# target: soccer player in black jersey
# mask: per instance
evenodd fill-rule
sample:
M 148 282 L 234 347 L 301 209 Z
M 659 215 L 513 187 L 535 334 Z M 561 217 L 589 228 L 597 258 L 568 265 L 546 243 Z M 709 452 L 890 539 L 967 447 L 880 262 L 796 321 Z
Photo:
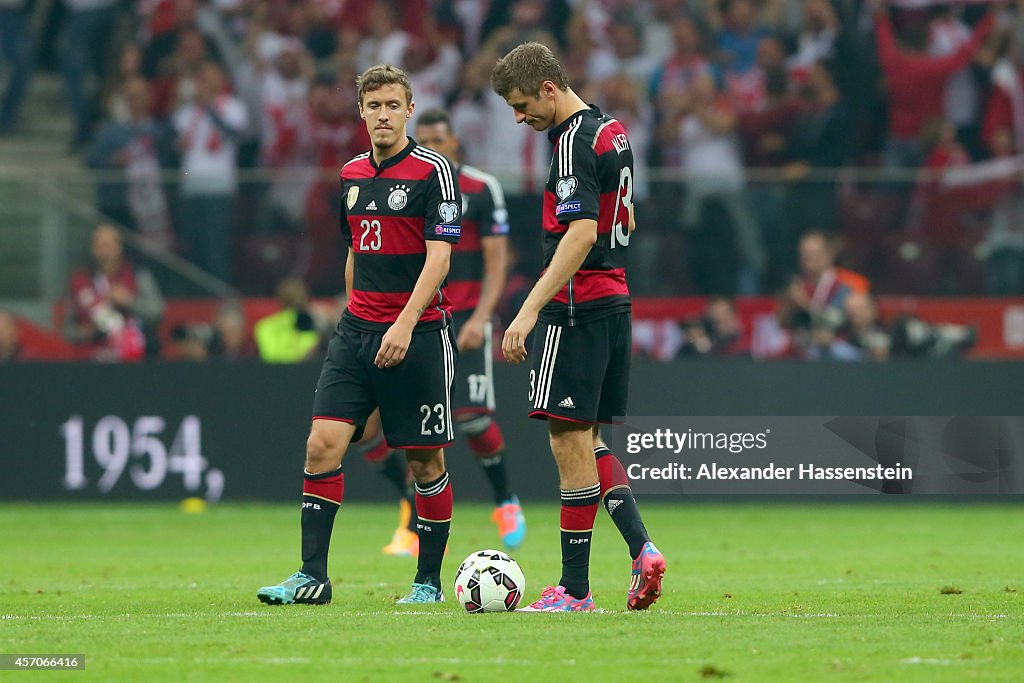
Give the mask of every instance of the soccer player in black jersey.
M 462 233 L 458 244 L 454 245 L 446 289 L 451 300 L 459 353 L 452 398 L 456 432 L 465 439 L 491 486 L 495 505 L 492 517 L 503 543 L 510 549 L 518 548 L 525 538 L 526 522 L 518 498 L 511 487 L 504 456 L 505 440 L 494 414 L 495 408 L 493 378 L 492 317 L 507 280 L 508 216 L 502 188 L 496 177 L 460 162 L 460 143 L 447 112 L 441 109 L 431 109 L 418 113 L 415 134 L 418 143 L 443 155 L 453 162 L 463 199 Z M 359 447 L 368 463 L 395 486 L 401 495 L 399 524 L 383 553 L 391 555 L 418 556 L 418 540 L 411 511 L 413 504 L 407 484 L 405 458 L 390 449 L 371 419 Z
M 524 43 L 499 60 L 492 74 L 492 87 L 514 109 L 516 121 L 548 133 L 554 150 L 544 195 L 542 216 L 544 271 L 506 331 L 501 348 L 506 358 L 516 364 L 527 358 L 525 340 L 536 325 L 530 383 L 531 417 L 547 420 L 552 451 L 559 470 L 561 493 L 562 576 L 557 586 L 550 586 L 525 611 L 587 611 L 595 608 L 589 588 L 590 542 L 598 504 L 602 502 L 628 545 L 633 564 L 626 609 L 646 609 L 658 599 L 666 562 L 647 534 L 621 464 L 601 440 L 598 425 L 626 415 L 631 343 L 631 302 L 625 274 L 626 251 L 635 225 L 633 214 L 633 156 L 625 130 L 617 120 L 588 105 L 570 88 L 565 70 L 549 48 L 539 43 Z
M 389 65 L 371 67 L 357 79 L 359 109 L 372 139 L 372 150 L 357 156 L 342 167 L 341 231 L 349 247 L 346 267 L 347 307 L 332 336 L 315 393 L 311 431 L 307 442 L 302 509 L 302 565 L 299 571 L 279 584 L 258 589 L 257 598 L 268 604 L 329 603 L 333 590 L 327 574 L 328 551 L 334 520 L 344 494 L 343 458 L 350 444 L 360 438 L 368 417 L 378 407 L 383 433 L 390 445 L 404 451 L 415 481 L 420 553 L 411 592 L 398 603 L 442 603 L 440 568 L 449 532 L 453 495 L 444 463 L 444 449 L 454 439 L 450 392 L 456 362 L 450 308 L 444 288 L 452 247 L 459 240 L 462 200 L 451 164 L 441 155 L 419 146 L 405 135 L 414 104 L 408 75 Z

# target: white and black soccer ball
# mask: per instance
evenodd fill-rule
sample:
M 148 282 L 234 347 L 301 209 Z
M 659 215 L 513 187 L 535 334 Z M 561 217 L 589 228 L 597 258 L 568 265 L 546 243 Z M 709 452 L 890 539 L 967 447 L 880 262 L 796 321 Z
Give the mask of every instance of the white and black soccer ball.
M 516 561 L 504 552 L 496 550 L 482 550 L 470 554 L 461 564 L 456 574 L 454 590 L 456 599 L 468 613 L 514 611 L 519 604 L 525 589 L 525 578 L 522 570 Z

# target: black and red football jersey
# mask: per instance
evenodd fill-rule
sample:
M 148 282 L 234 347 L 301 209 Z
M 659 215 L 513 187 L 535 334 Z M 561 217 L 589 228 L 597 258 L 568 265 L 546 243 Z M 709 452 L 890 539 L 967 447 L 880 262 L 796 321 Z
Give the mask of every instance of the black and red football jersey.
M 468 165 L 462 165 L 457 168 L 458 181 L 462 196 L 463 209 L 460 240 L 453 248 L 447 289 L 454 312 L 473 311 L 479 303 L 485 266 L 482 251 L 482 240 L 493 237 L 505 237 L 509 234 L 508 214 L 502 189 L 498 180 L 493 176 Z
M 628 227 L 633 201 L 633 156 L 624 128 L 617 120 L 592 107 L 571 116 L 548 133 L 554 149 L 543 201 L 542 219 L 544 264 L 547 268 L 563 235 L 572 221 L 582 219 L 597 220 L 597 240 L 579 269 L 560 292 L 541 310 L 540 319 L 555 324 L 572 326 L 631 309 L 625 270 L 629 235 Z
M 425 263 L 427 239 L 458 243 L 461 231 L 462 201 L 455 172 L 445 157 L 411 140 L 401 152 L 377 165 L 369 151 L 357 156 L 341 168 L 341 230 L 344 238 L 354 251 L 354 270 L 353 287 L 346 311 L 346 319 L 356 326 L 368 330 L 384 330 L 395 322 L 407 303 Z M 440 328 L 450 321 L 451 309 L 443 283 L 418 321 L 417 330 Z

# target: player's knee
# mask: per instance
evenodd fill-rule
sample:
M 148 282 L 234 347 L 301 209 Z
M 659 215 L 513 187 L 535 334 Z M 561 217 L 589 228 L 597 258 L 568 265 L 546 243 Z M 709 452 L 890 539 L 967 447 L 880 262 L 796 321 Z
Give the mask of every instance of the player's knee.
M 340 464 L 342 448 L 339 441 L 326 434 L 314 430 L 309 435 L 306 446 L 306 471 L 315 472 L 325 471 Z
M 410 472 L 417 483 L 423 484 L 434 481 L 440 477 L 445 471 L 444 457 L 442 448 L 437 450 L 407 450 L 406 455 Z

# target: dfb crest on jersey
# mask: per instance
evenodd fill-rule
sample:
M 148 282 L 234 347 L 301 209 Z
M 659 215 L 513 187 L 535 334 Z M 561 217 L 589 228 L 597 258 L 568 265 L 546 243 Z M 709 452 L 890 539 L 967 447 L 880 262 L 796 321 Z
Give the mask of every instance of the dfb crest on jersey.
M 555 189 L 557 197 L 560 201 L 564 200 L 570 196 L 576 191 L 578 184 L 577 178 L 571 175 L 559 179 L 556 183 Z
M 453 223 L 459 215 L 459 206 L 454 202 L 447 201 L 441 203 L 438 208 L 439 214 L 443 222 L 447 224 Z
M 408 204 L 408 188 L 403 185 L 399 185 L 392 188 L 388 198 L 388 205 L 392 210 L 397 211 L 402 209 Z
M 349 188 L 346 199 L 346 203 L 347 209 L 351 210 L 355 204 L 357 200 L 359 194 L 360 188 L 354 185 Z

